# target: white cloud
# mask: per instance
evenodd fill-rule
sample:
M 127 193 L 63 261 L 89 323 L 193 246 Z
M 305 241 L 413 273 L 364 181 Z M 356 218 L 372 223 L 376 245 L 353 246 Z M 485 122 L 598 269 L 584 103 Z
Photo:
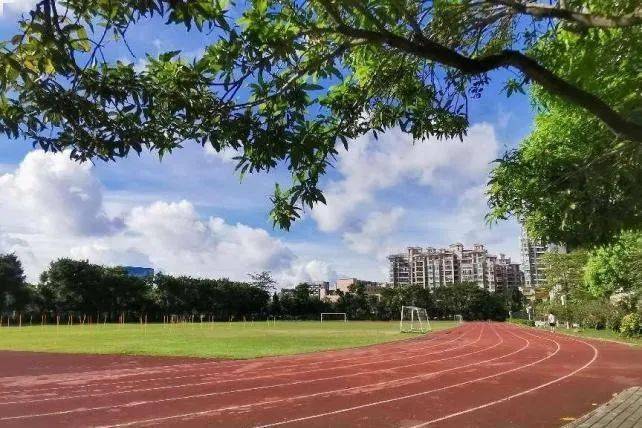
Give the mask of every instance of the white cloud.
M 291 268 L 279 275 L 280 282 L 286 285 L 292 286 L 304 282 L 329 281 L 335 281 L 338 277 L 337 272 L 333 269 L 331 265 L 326 262 L 318 260 L 310 260 L 308 261 L 300 261 L 293 264 Z
M 0 16 L 14 15 L 12 14 L 27 12 L 33 9 L 38 0 L 3 0 L 0 3 L 0 12 L 1 10 Z
M 277 271 L 289 267 L 294 257 L 290 250 L 280 241 L 270 236 L 265 230 L 240 224 L 232 225 L 217 217 L 211 217 L 207 220 L 200 219 L 192 204 L 186 201 L 175 203 L 157 202 L 149 206 L 135 208 L 126 221 L 129 232 L 147 243 L 146 253 L 154 265 L 161 267 L 168 272 L 206 276 L 227 276 L 238 279 L 245 278 L 247 273 L 264 269 Z
M 108 218 L 104 211 L 101 185 L 91 172 L 91 164 L 87 163 L 81 164 L 70 160 L 67 152 L 56 156 L 40 151 L 33 151 L 28 154 L 15 172 L 0 176 L 0 217 L 4 218 L 3 227 L 26 232 L 38 231 L 52 235 L 63 234 L 82 235 L 111 233 L 123 226 L 118 218 Z
M 265 230 L 238 223 L 233 225 L 216 216 L 202 217 L 191 202 L 184 200 L 177 202 L 157 201 L 129 208 L 116 219 L 106 216 L 103 201 L 103 187 L 94 175 L 92 164 L 80 164 L 70 161 L 67 154 L 51 154 L 38 151 L 29 153 L 14 172 L 0 177 L 0 216 L 3 220 L 0 232 L 0 251 L 15 251 L 22 259 L 30 280 L 34 281 L 50 261 L 60 257 L 73 257 L 111 265 L 122 264 L 150 266 L 167 273 L 214 277 L 225 277 L 244 280 L 250 272 L 272 270 L 277 278 L 320 280 L 334 274 L 331 268 L 322 262 L 299 260 L 283 241 L 272 236 Z
M 375 256 L 381 266 L 385 265 L 385 255 L 400 249 L 405 245 L 444 245 L 458 241 L 505 245 L 516 248 L 516 235 L 498 233 L 498 231 L 513 231 L 504 224 L 497 229 L 489 229 L 484 220 L 487 207 L 484 191 L 492 161 L 497 157 L 500 147 L 492 124 L 474 124 L 462 141 L 458 139 L 440 141 L 430 140 L 413 143 L 412 137 L 396 129 L 379 136 L 378 140 L 369 135 L 352 142 L 349 151 L 341 151 L 336 165 L 341 178 L 328 184 L 326 193 L 327 205 L 316 206 L 311 214 L 321 231 L 339 233 L 348 249 L 358 253 Z
M 344 233 L 343 237 L 349 247 L 360 254 L 376 254 L 383 256 L 388 254 L 392 244 L 390 241 L 390 235 L 397 230 L 398 225 L 405 211 L 402 207 L 396 207 L 386 212 L 374 212 L 370 214 L 361 225 L 358 231 Z
M 496 157 L 498 145 L 493 128 L 490 124 L 478 124 L 471 127 L 463 142 L 457 139 L 441 141 L 430 140 L 414 143 L 411 136 L 397 129 L 391 130 L 375 139 L 372 135 L 361 137 L 350 144 L 350 150 L 340 152 L 337 167 L 343 178 L 330 184 L 326 193 L 327 205 L 319 205 L 313 210 L 312 215 L 321 230 L 328 232 L 339 230 L 370 206 L 376 200 L 377 192 L 404 183 L 413 182 L 443 193 L 450 192 L 462 186 L 474 184 L 489 171 L 489 163 Z
M 242 153 L 241 151 L 234 149 L 230 147 L 227 147 L 222 150 L 217 152 L 211 145 L 205 145 L 204 150 L 207 156 L 221 160 L 224 163 L 231 163 L 236 164 L 237 162 L 234 158 L 241 155 Z

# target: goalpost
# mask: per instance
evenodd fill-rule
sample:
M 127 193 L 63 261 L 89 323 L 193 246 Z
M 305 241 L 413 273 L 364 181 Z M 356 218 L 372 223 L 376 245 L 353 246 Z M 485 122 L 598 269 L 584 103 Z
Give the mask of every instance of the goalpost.
M 321 313 L 321 324 L 324 320 L 328 322 L 328 315 L 331 319 L 329 320 L 339 321 L 343 320 L 343 322 L 347 322 L 347 317 L 346 313 L 340 313 L 336 312 L 338 313 Z
M 402 306 L 401 310 L 400 329 L 401 332 L 417 332 L 426 333 L 427 331 L 431 331 L 431 328 L 426 309 L 414 306 Z
M 463 316 L 459 314 L 457 314 L 453 316 L 454 322 L 455 320 L 458 324 L 462 324 L 463 322 Z

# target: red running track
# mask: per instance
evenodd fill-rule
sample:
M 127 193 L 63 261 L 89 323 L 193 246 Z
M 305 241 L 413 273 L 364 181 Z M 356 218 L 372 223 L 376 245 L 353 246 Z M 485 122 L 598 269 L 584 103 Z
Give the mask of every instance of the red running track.
M 589 411 L 626 387 L 642 384 L 642 350 L 615 343 L 579 340 L 566 336 L 499 323 L 468 323 L 454 330 L 444 331 L 411 340 L 356 349 L 242 361 L 0 352 L 0 426 L 154 426 L 297 427 L 384 427 L 465 426 L 488 427 L 508 426 L 529 427 L 558 426 Z

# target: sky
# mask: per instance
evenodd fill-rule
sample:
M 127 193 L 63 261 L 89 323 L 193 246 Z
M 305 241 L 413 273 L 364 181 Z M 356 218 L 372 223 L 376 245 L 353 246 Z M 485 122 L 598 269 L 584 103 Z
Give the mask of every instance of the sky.
M 385 282 L 388 270 L 386 255 L 404 250 L 405 246 L 442 247 L 458 241 L 467 246 L 483 242 L 492 254 L 503 253 L 519 261 L 519 227 L 513 219 L 489 226 L 483 219 L 488 210 L 484 192 L 492 162 L 517 144 L 530 131 L 534 113 L 525 95 L 507 96 L 500 91 L 507 72 L 496 72 L 482 97 L 470 103 L 470 128 L 465 139 L 415 142 L 407 135 L 394 128 L 376 140 L 368 135 L 351 142 L 349 151 L 341 150 L 333 168 L 322 182 L 328 203 L 308 211 L 288 232 L 273 228 L 268 216 L 274 183 L 288 181 L 287 171 L 247 176 L 241 181 L 234 170 L 233 152 L 216 153 L 193 142 L 161 160 L 148 152 L 112 163 L 77 163 L 70 160 L 68 153 L 52 154 L 33 149 L 28 141 L 0 138 L 0 253 L 14 252 L 20 257 L 29 280 L 35 282 L 53 259 L 68 257 L 109 265 L 131 265 L 151 267 L 164 273 L 246 280 L 248 273 L 270 270 L 282 287 L 305 281 L 323 281 L 345 276 Z M 140 64 L 146 52 L 153 54 L 179 49 L 186 55 L 197 55 L 211 35 L 160 27 L 153 22 L 133 27 L 127 37 L 135 58 L 123 46 L 111 46 L 111 56 Z M 0 21 L 0 40 L 15 34 L 18 14 L 30 6 L 30 0 L 17 0 L 5 5 Z

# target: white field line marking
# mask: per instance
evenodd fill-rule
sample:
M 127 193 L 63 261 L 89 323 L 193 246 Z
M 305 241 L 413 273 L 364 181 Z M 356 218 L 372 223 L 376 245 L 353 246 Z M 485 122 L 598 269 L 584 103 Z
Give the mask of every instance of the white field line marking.
M 507 357 L 522 351 L 530 346 L 530 341 L 521 337 L 514 335 L 527 343 L 518 350 L 500 356 L 482 361 L 450 368 L 434 372 L 417 375 L 364 385 L 348 388 L 338 389 L 303 395 L 276 400 L 270 400 L 244 405 L 239 405 L 213 409 L 205 411 L 182 414 L 164 417 L 141 420 L 105 426 L 101 428 L 121 427 L 141 424 L 159 422 L 174 419 L 203 416 L 224 411 L 250 408 L 255 406 L 294 401 L 307 398 L 323 395 L 331 395 L 337 392 L 343 392 L 366 387 L 383 385 L 397 383 L 404 380 L 421 378 L 426 377 L 432 377 L 435 375 L 477 365 Z M 499 344 L 503 343 L 503 338 L 493 328 L 493 331 L 500 340 Z
M 573 376 L 588 367 L 595 362 L 598 357 L 599 351 L 592 344 L 579 340 L 577 341 L 589 346 L 594 352 L 591 360 L 579 368 L 563 376 L 529 389 L 505 397 L 497 400 L 485 403 L 485 404 L 454 413 L 438 418 L 427 421 L 421 424 L 416 425 L 410 428 L 419 428 L 454 417 L 475 411 L 492 406 L 535 391 L 544 388 Z
M 209 377 L 223 373 L 225 369 L 244 369 L 243 365 L 251 364 L 248 360 L 231 362 L 229 366 L 220 361 L 189 364 L 166 365 L 148 370 L 144 368 L 137 368 L 119 370 L 115 375 L 128 376 L 144 376 L 148 374 L 163 373 L 172 373 L 182 371 L 190 368 L 201 369 L 213 364 L 220 368 L 221 372 L 209 373 L 205 376 Z M 423 351 L 453 342 L 465 336 L 469 331 L 464 332 L 449 340 L 432 344 L 426 347 L 421 347 L 423 340 L 411 339 L 379 344 L 383 346 L 402 343 L 417 342 L 417 346 L 410 350 L 392 352 L 393 356 L 397 354 L 403 355 L 416 351 Z M 107 383 L 100 383 L 96 385 L 102 388 L 118 386 L 143 382 L 162 380 L 166 381 L 192 377 L 203 377 L 203 372 L 196 372 L 187 375 L 141 379 L 133 379 Z M 38 395 L 45 395 L 51 392 L 63 389 L 74 389 L 91 386 L 91 382 L 87 384 L 78 384 L 47 388 L 45 389 L 36 386 L 32 388 L 38 388 Z M 309 361 L 302 359 L 299 363 L 279 366 L 278 369 L 313 366 L 317 366 L 324 359 Z M 355 356 L 337 359 L 333 359 L 334 363 L 345 361 L 353 361 L 357 358 L 367 358 L 381 350 L 379 349 L 362 352 Z M 0 391 L 0 399 L 14 396 L 15 394 L 24 393 L 24 388 Z M 294 357 L 285 355 L 286 356 L 266 357 L 264 361 L 278 363 L 278 359 Z M 106 379 L 112 379 L 115 374 L 109 373 L 101 377 L 91 379 L 94 383 Z M 339 349 L 335 350 L 321 351 L 327 353 L 348 351 L 351 349 Z M 255 369 L 267 370 L 274 367 L 267 365 Z M 157 370 L 157 368 L 178 368 L 175 370 Z M 103 371 L 94 371 L 92 372 L 83 372 L 83 374 L 105 372 Z M 0 385 L 4 379 L 9 379 L 17 377 L 0 378 Z M 456 329 L 448 329 L 443 331 L 453 331 Z M 54 380 L 53 383 L 60 382 L 60 380 Z M 44 375 L 48 378 L 53 375 Z M 441 338 L 444 334 L 437 336 Z M 67 372 L 65 375 L 71 376 Z
M 146 388 L 130 389 L 119 391 L 104 392 L 88 394 L 31 399 L 27 399 L 5 402 L 0 402 L 0 406 L 19 404 L 27 404 L 40 402 L 64 400 L 78 398 L 103 397 L 109 395 L 117 395 L 173 389 L 207 385 L 209 386 L 239 381 L 238 375 L 230 379 L 216 380 L 210 380 L 218 378 L 209 375 L 203 378 L 206 381 Z M 390 359 L 386 359 L 385 363 L 412 358 L 424 357 L 470 346 L 480 341 L 485 326 L 481 326 L 478 338 L 475 341 L 466 343 L 450 348 L 438 350 L 433 352 L 417 354 L 410 357 L 403 357 Z M 242 378 L 243 381 L 278 378 L 279 377 L 298 375 L 304 373 L 310 373 L 328 371 L 337 371 L 336 367 L 330 368 L 316 369 L 293 372 L 285 372 L 268 375 Z M 369 362 L 357 364 L 351 364 L 349 368 L 371 365 L 381 363 L 381 361 L 369 361 Z M 456 338 L 442 344 L 451 342 L 463 337 L 463 335 Z M 426 364 L 434 361 L 421 362 L 416 364 Z M 158 378 L 158 380 L 170 380 L 166 378 Z M 426 348 L 427 349 L 434 347 L 434 345 Z M 252 388 L 243 390 L 254 390 Z M 235 392 L 235 391 L 224 392 L 226 393 Z M 0 421 L 5 419 L 0 417 Z M 448 358 L 455 358 L 455 356 Z
M 561 349 L 560 345 L 556 341 L 556 350 L 551 354 L 543 358 L 527 364 L 519 366 L 515 368 L 499 372 L 492 375 L 482 377 L 430 390 L 389 399 L 368 403 L 361 405 L 318 414 L 299 418 L 286 420 L 269 424 L 261 425 L 260 428 L 270 427 L 288 424 L 328 416 L 348 412 L 365 408 L 417 397 L 427 395 L 432 393 L 454 388 L 473 383 L 507 374 L 519 370 L 538 364 L 556 355 Z M 509 332 L 509 333 L 526 341 L 530 344 L 529 340 Z
M 316 382 L 379 372 L 392 371 L 413 366 L 424 365 L 430 364 L 436 362 L 448 360 L 474 354 L 495 348 L 503 343 L 503 339 L 498 334 L 499 342 L 486 348 L 466 354 L 444 358 L 427 362 L 411 364 L 404 366 L 361 372 L 345 375 L 309 380 L 290 382 L 273 385 L 269 385 L 235 390 L 198 394 L 152 400 L 132 402 L 118 405 L 112 405 L 89 408 L 84 407 L 75 409 L 37 414 L 12 416 L 0 418 L 0 421 L 32 418 L 93 411 L 121 408 L 129 408 L 142 405 L 161 403 L 163 402 L 207 397 L 240 392 L 246 392 L 277 387 Z M 440 373 L 440 371 L 421 374 L 424 376 L 431 374 Z M 479 337 L 476 342 L 481 339 L 481 332 L 485 329 L 481 328 Z

